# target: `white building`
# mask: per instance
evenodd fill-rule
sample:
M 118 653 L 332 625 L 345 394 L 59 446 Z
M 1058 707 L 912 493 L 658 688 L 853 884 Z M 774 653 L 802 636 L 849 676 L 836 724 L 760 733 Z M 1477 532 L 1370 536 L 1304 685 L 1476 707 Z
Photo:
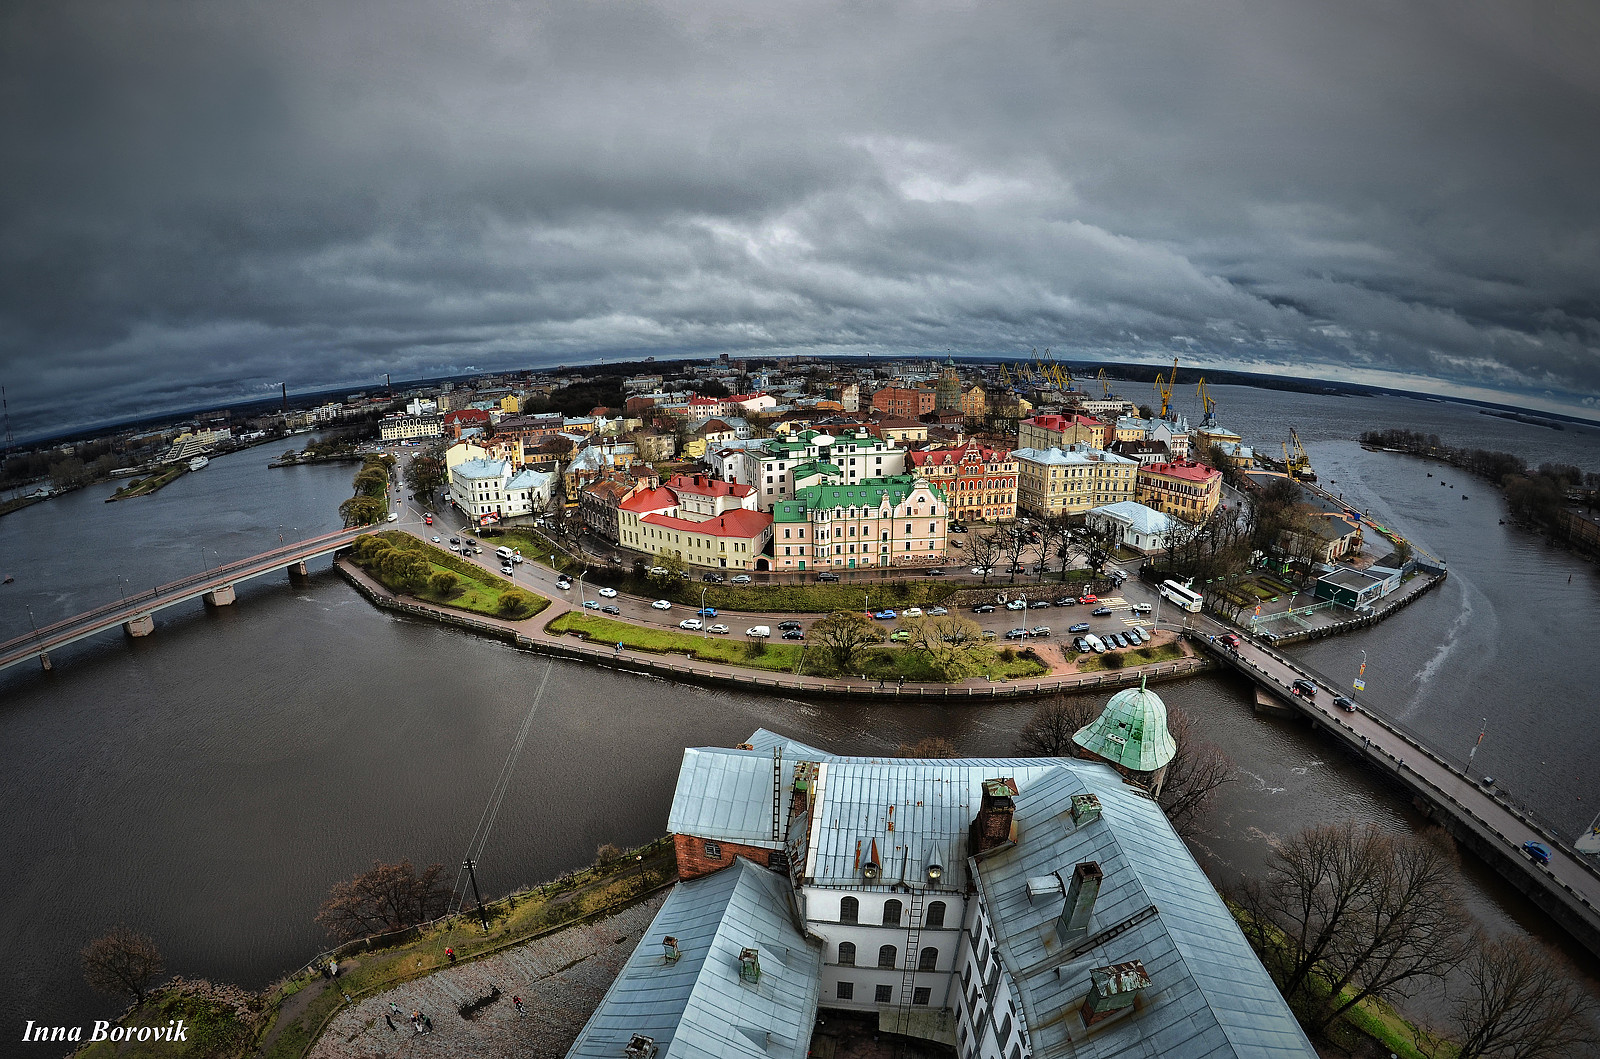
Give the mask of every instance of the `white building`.
M 436 415 L 403 415 L 385 416 L 380 422 L 380 433 L 383 441 L 410 440 L 441 437 L 443 433 L 443 419 Z
M 842 484 L 853 485 L 869 479 L 901 476 L 906 472 L 906 450 L 867 431 L 836 436 L 809 429 L 790 439 L 766 438 L 760 445 L 743 448 L 736 467 L 728 457 L 720 460 L 725 479 L 756 487 L 759 510 L 770 511 L 775 504 L 793 497 L 795 487 L 794 470 L 801 465 L 817 462 L 835 465 L 843 475 Z
M 1086 522 L 1092 525 L 1114 527 L 1121 544 L 1146 554 L 1166 550 L 1170 536 L 1178 524 L 1178 519 L 1131 500 L 1092 508 L 1086 515 Z
M 480 526 L 496 524 L 510 518 L 540 513 L 548 509 L 552 492 L 560 478 L 555 472 L 531 470 L 515 471 L 510 461 L 497 459 L 466 459 L 450 467 L 450 491 L 452 500 L 474 525 Z

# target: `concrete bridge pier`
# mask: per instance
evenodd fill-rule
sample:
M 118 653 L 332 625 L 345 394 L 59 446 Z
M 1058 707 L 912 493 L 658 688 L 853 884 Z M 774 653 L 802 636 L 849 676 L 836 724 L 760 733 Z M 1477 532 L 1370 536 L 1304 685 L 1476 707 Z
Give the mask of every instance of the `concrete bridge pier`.
M 39 656 L 42 669 L 47 672 L 53 670 L 53 665 L 49 656 L 46 652 L 40 651 Z
M 141 614 L 123 623 L 123 630 L 128 636 L 137 638 L 150 635 L 154 630 L 153 616 L 149 614 Z
M 213 590 L 204 594 L 203 599 L 207 605 L 215 607 L 230 605 L 235 602 L 235 590 L 232 584 L 220 586 Z
M 306 562 L 303 560 L 290 565 L 286 568 L 291 582 L 296 583 L 309 579 L 309 575 Z

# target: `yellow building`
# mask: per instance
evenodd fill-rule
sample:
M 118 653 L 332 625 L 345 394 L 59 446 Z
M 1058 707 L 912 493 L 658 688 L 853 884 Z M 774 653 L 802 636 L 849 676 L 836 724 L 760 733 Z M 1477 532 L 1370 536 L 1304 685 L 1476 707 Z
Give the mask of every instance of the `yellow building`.
M 520 414 L 521 410 L 521 398 L 516 395 L 507 395 L 500 400 L 500 407 L 503 414 L 512 415 Z
M 1186 460 L 1144 465 L 1138 469 L 1138 483 L 1135 499 L 1145 506 L 1192 523 L 1203 521 L 1220 503 L 1222 476 L 1219 471 L 1205 465 Z
M 984 390 L 979 386 L 974 385 L 961 394 L 959 409 L 966 418 L 975 419 L 983 417 L 987 411 L 987 396 Z
M 1138 461 L 1078 443 L 1062 448 L 1014 450 L 1011 455 L 1018 465 L 1018 506 L 1021 512 L 1043 518 L 1086 513 L 1093 508 L 1135 499 Z

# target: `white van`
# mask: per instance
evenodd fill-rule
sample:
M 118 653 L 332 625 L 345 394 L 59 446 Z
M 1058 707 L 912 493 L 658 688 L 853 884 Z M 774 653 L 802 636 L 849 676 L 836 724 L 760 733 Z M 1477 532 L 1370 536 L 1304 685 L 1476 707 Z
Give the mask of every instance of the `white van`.
M 1091 649 L 1098 654 L 1103 654 L 1106 650 L 1106 646 L 1100 638 L 1092 634 L 1085 637 L 1085 638 Z
M 764 638 L 770 637 L 771 633 L 770 627 L 765 625 L 757 625 L 747 629 L 745 634 L 749 637 Z
M 504 562 L 511 562 L 514 557 L 514 553 L 511 548 L 502 546 L 496 549 L 496 556 Z

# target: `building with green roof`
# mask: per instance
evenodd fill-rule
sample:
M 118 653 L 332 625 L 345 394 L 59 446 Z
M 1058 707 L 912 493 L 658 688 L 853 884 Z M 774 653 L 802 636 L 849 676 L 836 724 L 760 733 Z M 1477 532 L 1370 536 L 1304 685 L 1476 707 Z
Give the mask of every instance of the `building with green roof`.
M 854 484 L 815 484 L 796 489 L 793 497 L 773 503 L 773 570 L 882 568 L 888 566 L 943 566 L 946 556 L 948 505 L 944 494 L 926 479 L 912 474 L 865 479 Z
M 1175 755 L 1177 745 L 1168 728 L 1166 707 L 1162 699 L 1141 681 L 1140 687 L 1125 689 L 1112 696 L 1100 716 L 1075 734 L 1072 740 L 1090 757 L 1105 761 L 1148 789 L 1158 795 L 1166 767 Z

